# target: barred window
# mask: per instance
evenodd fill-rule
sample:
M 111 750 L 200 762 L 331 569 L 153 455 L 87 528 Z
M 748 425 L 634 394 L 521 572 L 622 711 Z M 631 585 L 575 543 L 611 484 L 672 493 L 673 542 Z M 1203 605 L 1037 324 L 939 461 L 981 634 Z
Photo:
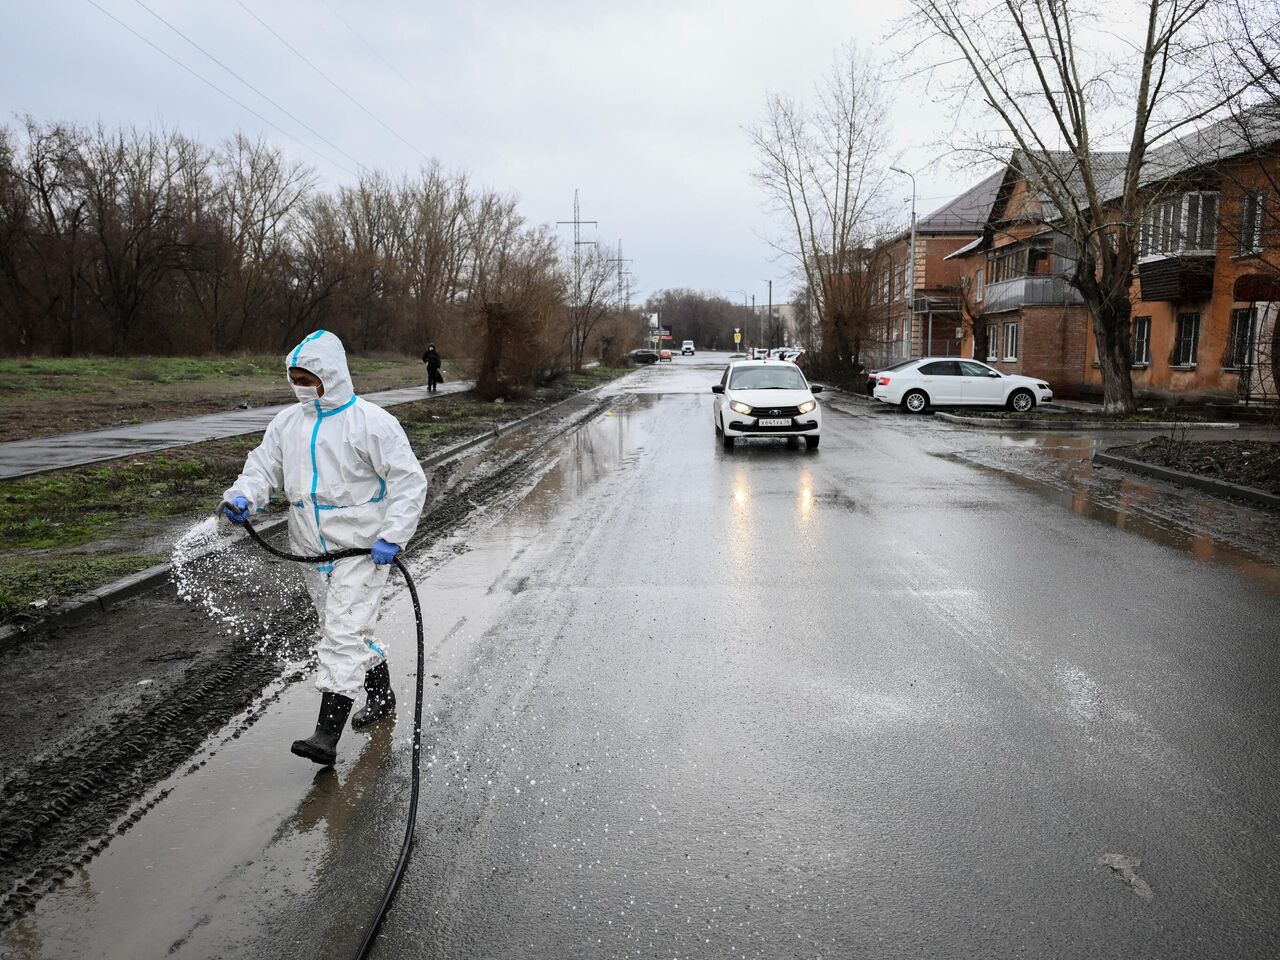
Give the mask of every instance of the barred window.
M 1136 365 L 1145 365 L 1150 363 L 1150 342 L 1151 316 L 1140 316 L 1133 319 L 1132 330 L 1132 362 Z
M 1171 366 L 1180 367 L 1192 367 L 1197 365 L 1200 324 L 1200 314 L 1196 312 L 1178 314 L 1174 346 L 1170 361 Z
M 1222 366 L 1227 369 L 1242 369 L 1249 365 L 1254 329 L 1254 310 L 1245 308 L 1232 310 L 1227 348 Z

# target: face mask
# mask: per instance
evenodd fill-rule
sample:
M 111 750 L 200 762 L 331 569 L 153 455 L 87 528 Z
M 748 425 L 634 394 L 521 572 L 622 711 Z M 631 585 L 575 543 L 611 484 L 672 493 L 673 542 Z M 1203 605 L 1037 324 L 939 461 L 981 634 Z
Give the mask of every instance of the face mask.
M 295 384 L 291 384 L 293 391 L 300 402 L 308 402 L 316 400 L 319 398 L 318 388 L 310 386 L 302 386 Z

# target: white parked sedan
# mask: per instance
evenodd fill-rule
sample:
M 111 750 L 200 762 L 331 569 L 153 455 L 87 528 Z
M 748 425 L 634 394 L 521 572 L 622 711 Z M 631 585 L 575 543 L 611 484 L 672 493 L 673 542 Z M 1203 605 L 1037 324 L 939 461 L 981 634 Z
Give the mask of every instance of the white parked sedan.
M 954 358 L 924 358 L 891 370 L 882 371 L 873 392 L 876 399 L 903 407 L 912 413 L 922 413 L 931 406 L 1004 406 L 1013 411 L 1024 412 L 1032 410 L 1038 404 L 1052 401 L 1053 395 L 1049 384 L 1036 378 L 1004 374 L 978 361 Z
M 789 438 L 804 437 L 808 449 L 819 447 L 821 423 L 820 408 L 813 395 L 822 391 L 822 385 L 809 384 L 795 363 L 771 360 L 746 360 L 732 363 L 727 367 L 720 383 L 711 387 L 715 397 L 713 411 L 716 432 L 726 449 L 732 449 L 737 438 L 767 436 Z

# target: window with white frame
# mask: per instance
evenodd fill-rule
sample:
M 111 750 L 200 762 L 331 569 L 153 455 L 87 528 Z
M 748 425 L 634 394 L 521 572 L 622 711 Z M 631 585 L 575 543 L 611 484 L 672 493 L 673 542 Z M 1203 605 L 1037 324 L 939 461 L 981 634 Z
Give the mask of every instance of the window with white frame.
M 1004 340 L 1004 359 L 1007 361 L 1014 361 L 1018 359 L 1018 350 L 1019 324 L 1015 322 L 1011 323 L 1007 323 L 1003 325 Z
M 1170 359 L 1170 365 L 1174 367 L 1193 367 L 1197 365 L 1198 355 L 1198 344 L 1200 329 L 1200 315 L 1197 311 L 1189 313 L 1182 313 L 1177 316 L 1174 346 Z
M 989 361 L 995 361 L 999 359 L 999 325 L 992 323 L 985 326 L 986 336 L 986 359 Z
M 974 274 L 973 285 L 973 300 L 976 302 L 982 302 L 984 298 L 984 268 L 978 268 Z
M 1150 365 L 1150 342 L 1151 316 L 1140 316 L 1134 318 L 1132 324 L 1132 341 L 1131 348 L 1133 365 Z
M 1216 246 L 1218 207 L 1218 193 L 1198 191 L 1170 197 L 1149 204 L 1140 224 L 1139 235 L 1139 252 L 1144 256 L 1177 253 L 1212 253 Z
M 1254 310 L 1248 308 L 1232 310 L 1227 348 L 1222 365 L 1226 369 L 1243 369 L 1249 365 L 1254 329 Z
M 1243 254 L 1256 252 L 1261 249 L 1262 243 L 1263 209 L 1263 199 L 1261 195 L 1256 193 L 1246 193 L 1241 202 L 1241 213 L 1239 235 L 1239 252 Z

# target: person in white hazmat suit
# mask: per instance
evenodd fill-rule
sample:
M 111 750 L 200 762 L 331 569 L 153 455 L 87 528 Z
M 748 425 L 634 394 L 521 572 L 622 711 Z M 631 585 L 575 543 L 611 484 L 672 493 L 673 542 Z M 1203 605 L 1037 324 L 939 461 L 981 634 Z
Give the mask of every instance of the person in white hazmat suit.
M 341 340 L 323 329 L 310 334 L 286 356 L 287 375 L 299 402 L 274 417 L 260 445 L 249 454 L 242 473 L 224 494 L 222 510 L 230 521 L 241 523 L 265 507 L 273 494 L 283 492 L 290 504 L 288 526 L 292 552 L 310 556 L 350 548 L 371 549 L 372 554 L 305 569 L 305 581 L 319 619 L 317 686 L 323 698 L 314 735 L 292 743 L 292 753 L 325 765 L 334 763 L 338 741 L 361 685 L 366 688 L 366 704 L 352 719 L 353 727 L 365 726 L 394 713 L 395 700 L 390 681 L 385 646 L 375 640 L 374 630 L 390 564 L 415 531 L 426 498 L 427 480 L 399 422 L 382 408 L 355 396 Z

